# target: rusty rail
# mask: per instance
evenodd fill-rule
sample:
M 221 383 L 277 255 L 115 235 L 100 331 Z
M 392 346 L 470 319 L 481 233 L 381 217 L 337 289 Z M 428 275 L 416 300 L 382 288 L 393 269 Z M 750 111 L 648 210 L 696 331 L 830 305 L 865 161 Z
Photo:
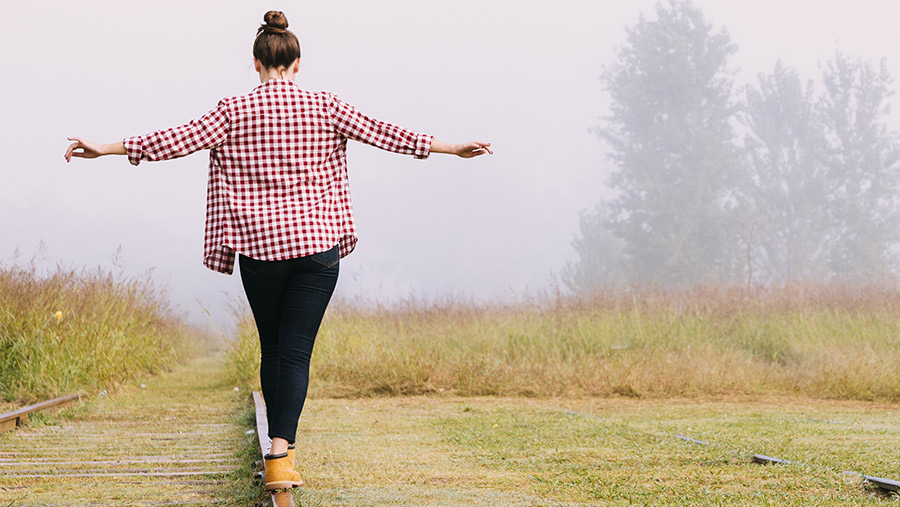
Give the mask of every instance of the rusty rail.
M 883 492 L 892 493 L 900 492 L 900 481 L 891 479 L 872 476 L 853 471 L 844 471 L 843 474 L 858 477 L 860 478 L 862 482 L 871 484 Z M 799 462 L 793 462 L 785 459 L 759 454 L 754 454 L 751 458 L 751 462 L 759 464 L 786 465 L 797 465 L 805 467 L 824 469 L 832 471 L 837 471 L 835 467 L 824 465 L 811 465 Z M 660 434 L 646 432 L 641 430 L 633 429 L 637 433 L 651 434 L 661 436 L 673 437 L 691 443 L 706 446 L 719 446 L 717 444 L 677 434 L 670 434 L 666 433 Z M 590 418 L 597 418 L 595 416 L 570 410 L 564 410 L 553 407 L 553 409 L 569 415 Z M 831 423 L 837 423 L 837 421 L 825 421 Z
M 24 407 L 1 416 L 5 428 L 20 428 L 2 434 L 0 446 L 0 507 L 11 505 L 72 505 L 82 495 L 99 495 L 111 483 L 138 485 L 124 489 L 139 491 L 133 495 L 144 505 L 210 505 L 221 494 L 218 490 L 236 469 L 235 457 L 223 447 L 238 442 L 243 431 L 236 424 L 209 420 L 209 416 L 222 417 L 212 411 L 171 406 L 161 403 L 151 408 L 155 412 L 172 414 L 155 421 L 146 421 L 121 413 L 109 413 L 109 420 L 67 420 L 51 425 L 21 426 L 29 415 L 39 410 L 55 409 L 73 404 L 78 400 L 78 396 L 70 396 Z M 133 504 L 130 500 L 109 501 L 117 504 Z M 90 505 L 113 505 L 103 501 Z M 146 408 L 139 405 L 135 409 L 138 413 Z
M 260 451 L 260 463 L 264 465 L 264 457 L 268 452 L 271 447 L 271 442 L 268 436 L 268 428 L 265 403 L 259 391 L 253 391 L 252 396 L 255 408 L 255 417 L 258 443 Z M 277 490 L 272 492 L 264 504 L 265 507 L 292 507 L 295 505 L 292 490 Z M 264 472 L 259 472 L 258 476 L 264 484 Z
M 853 471 L 844 471 L 844 475 L 859 477 L 863 482 L 871 484 L 883 491 L 888 492 L 900 492 L 900 481 L 891 479 L 872 476 Z M 793 464 L 808 467 L 805 463 L 794 462 L 779 458 L 756 454 L 752 456 L 752 461 L 759 464 L 781 464 L 788 465 Z
M 80 396 L 76 394 L 71 394 L 35 404 L 29 405 L 8 413 L 0 414 L 0 432 L 8 431 L 21 426 L 25 423 L 29 415 L 35 412 L 46 410 L 53 410 L 68 407 L 73 405 L 80 400 Z

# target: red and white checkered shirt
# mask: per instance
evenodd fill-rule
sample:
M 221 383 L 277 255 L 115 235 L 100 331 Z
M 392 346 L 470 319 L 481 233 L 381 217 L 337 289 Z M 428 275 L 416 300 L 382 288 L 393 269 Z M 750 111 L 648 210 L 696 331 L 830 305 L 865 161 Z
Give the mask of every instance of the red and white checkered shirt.
M 246 95 L 222 99 L 216 108 L 200 118 L 182 126 L 123 140 L 131 164 L 181 157 L 202 149 L 210 149 L 210 157 L 203 264 L 216 271 L 232 274 L 236 252 L 258 260 L 282 260 L 315 254 L 339 245 L 342 258 L 354 249 L 357 239 L 350 196 L 346 159 L 347 139 L 360 141 L 385 150 L 427 158 L 430 152 L 432 137 L 367 117 L 329 92 L 308 92 L 287 80 L 268 80 Z

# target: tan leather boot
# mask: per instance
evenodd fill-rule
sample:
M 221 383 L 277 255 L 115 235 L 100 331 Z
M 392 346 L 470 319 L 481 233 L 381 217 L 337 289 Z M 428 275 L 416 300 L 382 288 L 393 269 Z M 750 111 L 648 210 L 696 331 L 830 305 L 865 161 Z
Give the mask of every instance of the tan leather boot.
M 265 490 L 285 489 L 302 486 L 303 482 L 299 473 L 294 470 L 293 463 L 289 460 L 288 453 L 276 455 L 268 455 L 264 456 L 265 468 Z
M 293 444 L 289 444 L 287 450 L 288 457 L 289 461 L 290 462 L 292 467 L 296 470 L 295 446 L 294 444 Z

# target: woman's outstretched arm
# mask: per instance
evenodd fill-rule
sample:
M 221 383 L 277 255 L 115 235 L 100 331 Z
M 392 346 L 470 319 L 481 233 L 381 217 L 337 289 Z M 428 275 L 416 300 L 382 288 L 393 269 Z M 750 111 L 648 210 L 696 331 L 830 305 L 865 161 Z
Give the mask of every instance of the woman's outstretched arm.
M 213 148 L 225 142 L 229 132 L 230 124 L 224 99 L 217 107 L 201 117 L 182 126 L 156 131 L 146 135 L 129 137 L 118 143 L 102 145 L 75 137 L 68 140 L 76 141 L 66 151 L 65 159 L 70 162 L 72 157 L 93 158 L 109 154 L 128 155 L 130 164 L 137 165 L 143 160 L 151 161 L 166 160 L 181 157 L 200 150 Z
M 453 154 L 463 158 L 470 158 L 488 153 L 493 154 L 490 148 L 491 143 L 477 142 L 473 142 L 458 144 L 449 144 L 433 139 L 431 143 L 431 147 L 430 151 L 433 153 L 444 153 Z
M 75 141 L 70 145 L 65 154 L 66 161 L 70 162 L 72 157 L 87 158 L 95 158 L 105 155 L 126 155 L 126 150 L 123 142 L 108 144 L 98 144 L 78 138 L 67 138 L 71 141 Z
M 361 142 L 389 151 L 414 155 L 417 158 L 427 158 L 430 152 L 454 154 L 463 158 L 470 158 L 487 153 L 492 154 L 490 143 L 474 142 L 459 144 L 449 144 L 438 141 L 430 135 L 410 131 L 401 127 L 366 116 L 351 105 L 331 94 L 329 106 L 332 124 L 337 132 L 346 138 Z

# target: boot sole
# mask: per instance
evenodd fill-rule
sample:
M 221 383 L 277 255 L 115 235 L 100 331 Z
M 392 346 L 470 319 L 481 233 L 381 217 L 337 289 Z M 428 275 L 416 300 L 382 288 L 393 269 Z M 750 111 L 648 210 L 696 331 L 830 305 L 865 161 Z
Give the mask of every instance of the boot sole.
M 297 487 L 301 487 L 304 483 L 302 481 L 298 482 L 290 481 L 276 481 L 274 482 L 266 483 L 264 488 L 268 491 L 282 489 L 289 489 Z

